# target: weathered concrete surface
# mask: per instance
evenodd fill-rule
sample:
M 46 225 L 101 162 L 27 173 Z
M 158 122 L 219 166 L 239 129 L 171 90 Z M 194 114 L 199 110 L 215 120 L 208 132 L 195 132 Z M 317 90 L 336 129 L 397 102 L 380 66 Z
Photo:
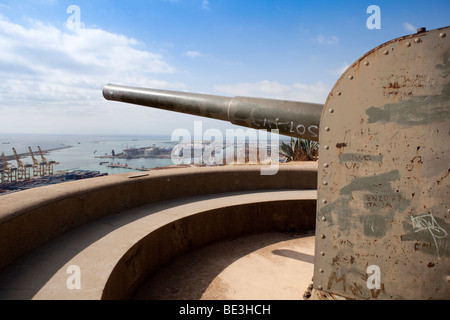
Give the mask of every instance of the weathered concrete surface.
M 148 279 L 132 298 L 138 300 L 302 300 L 305 290 L 312 281 L 314 262 L 314 236 L 310 234 L 280 233 L 264 233 L 219 242 L 185 255 L 166 265 Z
M 315 224 L 316 193 L 314 189 L 306 191 L 279 191 L 257 192 L 246 194 L 231 195 L 221 198 L 216 197 L 212 200 L 214 208 L 201 208 L 201 204 L 197 202 L 189 204 L 190 208 L 186 207 L 181 209 L 178 217 L 160 228 L 148 234 L 129 249 L 115 265 L 104 288 L 102 299 L 119 299 L 128 298 L 142 283 L 144 276 L 152 272 L 165 263 L 176 257 L 213 242 L 232 237 L 255 233 L 278 231 L 301 230 L 305 231 L 314 230 Z M 163 217 L 167 219 L 167 214 Z
M 27 191 L 2 198 L 4 205 L 0 221 L 3 254 L 6 260 L 15 258 L 16 262 L 4 268 L 0 274 L 0 299 L 127 299 L 139 288 L 146 276 L 176 257 L 218 240 L 255 233 L 281 231 L 314 230 L 316 201 L 315 180 L 318 167 L 314 164 L 282 166 L 278 177 L 260 178 L 259 169 L 248 167 L 178 169 L 95 179 Z M 81 290 L 71 290 L 67 287 L 68 267 L 74 265 L 81 269 Z M 36 229 L 29 235 L 27 229 Z M 168 196 L 162 190 L 170 190 Z M 114 202 L 120 208 L 113 208 Z M 12 200 L 23 201 L 16 204 Z
M 315 222 L 315 190 L 308 191 L 276 191 L 223 194 L 186 198 L 153 204 L 133 209 L 95 221 L 73 230 L 51 241 L 4 270 L 0 278 L 0 299 L 127 299 L 141 284 L 145 276 L 178 256 L 224 238 L 235 237 L 257 232 L 299 230 L 314 230 Z M 67 286 L 69 266 L 78 266 L 81 272 L 81 290 L 70 290 Z
M 254 190 L 303 189 L 317 189 L 317 163 L 304 163 L 296 165 L 281 165 L 277 174 L 272 176 L 264 176 L 260 174 L 261 166 L 234 166 L 191 168 L 181 168 L 166 170 L 156 170 L 143 173 L 128 173 L 66 183 L 23 191 L 0 197 L 0 270 L 6 266 L 45 242 L 74 228 L 103 217 L 147 204 L 173 199 L 208 194 Z

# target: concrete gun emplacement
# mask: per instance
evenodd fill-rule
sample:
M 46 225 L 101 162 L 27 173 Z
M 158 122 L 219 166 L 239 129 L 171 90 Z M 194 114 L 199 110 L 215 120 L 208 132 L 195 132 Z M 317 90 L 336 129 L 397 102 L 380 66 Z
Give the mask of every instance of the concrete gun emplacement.
M 259 129 L 278 129 L 280 134 L 319 142 L 314 280 L 312 299 L 450 299 L 450 170 L 449 166 L 450 100 L 450 27 L 427 31 L 423 27 L 415 34 L 407 35 L 387 42 L 364 54 L 343 73 L 330 92 L 324 104 L 242 97 L 229 98 L 217 96 L 111 85 L 104 86 L 103 94 L 106 99 L 158 108 L 227 121 L 237 125 Z

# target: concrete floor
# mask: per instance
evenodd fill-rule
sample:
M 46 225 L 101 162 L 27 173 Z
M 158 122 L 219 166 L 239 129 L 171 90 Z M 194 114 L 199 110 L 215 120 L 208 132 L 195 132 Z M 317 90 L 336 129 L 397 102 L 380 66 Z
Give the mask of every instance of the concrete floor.
M 149 299 L 156 300 L 182 300 L 186 299 L 197 300 L 303 300 L 303 295 L 312 280 L 314 264 L 314 234 L 266 233 L 228 240 L 213 244 L 181 257 L 162 268 L 145 282 L 135 294 L 134 299 L 139 300 Z

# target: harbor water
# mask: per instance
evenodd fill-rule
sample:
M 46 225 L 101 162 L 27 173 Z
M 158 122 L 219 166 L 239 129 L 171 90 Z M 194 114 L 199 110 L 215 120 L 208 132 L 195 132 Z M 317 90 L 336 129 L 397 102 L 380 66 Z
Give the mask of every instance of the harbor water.
M 0 155 L 3 151 L 7 157 L 13 155 L 12 148 L 15 148 L 18 154 L 27 154 L 27 156 L 20 159 L 23 163 L 33 164 L 33 161 L 29 153 L 28 147 L 31 147 L 35 158 L 41 162 L 41 157 L 39 153 L 38 146 L 43 150 L 54 150 L 44 154 L 44 158 L 58 162 L 60 163 L 54 167 L 54 171 L 86 170 L 99 171 L 100 173 L 115 174 L 136 171 L 140 168 L 152 168 L 173 165 L 172 159 L 148 158 L 129 159 L 109 158 L 99 158 L 102 156 L 111 156 L 113 152 L 117 154 L 121 153 L 124 149 L 150 147 L 155 146 L 161 148 L 173 147 L 176 144 L 170 140 L 170 137 L 162 136 L 146 136 L 78 135 L 56 135 L 34 134 L 3 134 L 0 134 Z M 107 167 L 108 164 L 118 164 L 122 166 L 126 165 L 130 168 L 115 168 Z M 12 165 L 17 166 L 16 160 L 8 160 Z

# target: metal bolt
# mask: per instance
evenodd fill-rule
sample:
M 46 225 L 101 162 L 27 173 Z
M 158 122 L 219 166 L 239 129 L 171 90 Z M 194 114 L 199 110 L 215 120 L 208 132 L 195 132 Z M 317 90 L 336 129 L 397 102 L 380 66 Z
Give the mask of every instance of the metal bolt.
M 440 39 L 441 38 L 445 38 L 446 37 L 446 33 L 443 32 L 439 34 Z
M 424 27 L 420 27 L 422 28 L 417 29 L 417 33 L 421 33 L 426 32 L 426 28 Z
M 364 63 L 365 66 L 368 66 L 369 64 L 368 60 L 367 62 L 366 60 Z
M 354 78 L 353 75 L 351 75 L 347 78 L 350 80 L 352 80 Z
M 324 271 L 321 267 L 319 270 L 320 273 L 324 273 Z
M 333 113 L 334 111 L 334 109 L 330 108 L 329 111 L 329 113 Z
M 328 168 L 329 166 L 328 162 L 327 164 L 326 162 L 324 165 L 325 168 Z
M 323 181 L 323 185 L 325 186 L 329 184 L 328 183 L 327 181 Z
M 325 252 L 321 251 L 320 254 L 321 256 L 325 256 Z
M 406 44 L 406 47 L 410 47 L 411 45 L 411 43 L 410 42 L 406 42 L 405 46 Z
M 383 52 L 383 55 L 388 55 L 389 53 L 389 52 L 386 48 Z
M 326 217 L 324 216 L 320 219 L 324 222 L 326 221 Z
M 324 148 L 325 150 L 329 150 L 329 146 L 327 145 L 325 145 Z
M 420 43 L 421 41 L 421 39 L 419 38 L 417 38 L 413 41 L 416 43 Z
M 325 131 L 329 132 L 330 130 L 330 128 L 329 127 L 325 127 Z
M 322 202 L 323 204 L 327 204 L 327 200 L 325 199 L 323 199 Z M 324 216 L 322 219 L 323 221 Z
M 341 92 L 339 91 L 335 94 L 337 94 L 337 96 L 341 96 Z
M 321 234 L 321 238 L 324 239 L 325 239 L 325 235 L 323 234 Z

